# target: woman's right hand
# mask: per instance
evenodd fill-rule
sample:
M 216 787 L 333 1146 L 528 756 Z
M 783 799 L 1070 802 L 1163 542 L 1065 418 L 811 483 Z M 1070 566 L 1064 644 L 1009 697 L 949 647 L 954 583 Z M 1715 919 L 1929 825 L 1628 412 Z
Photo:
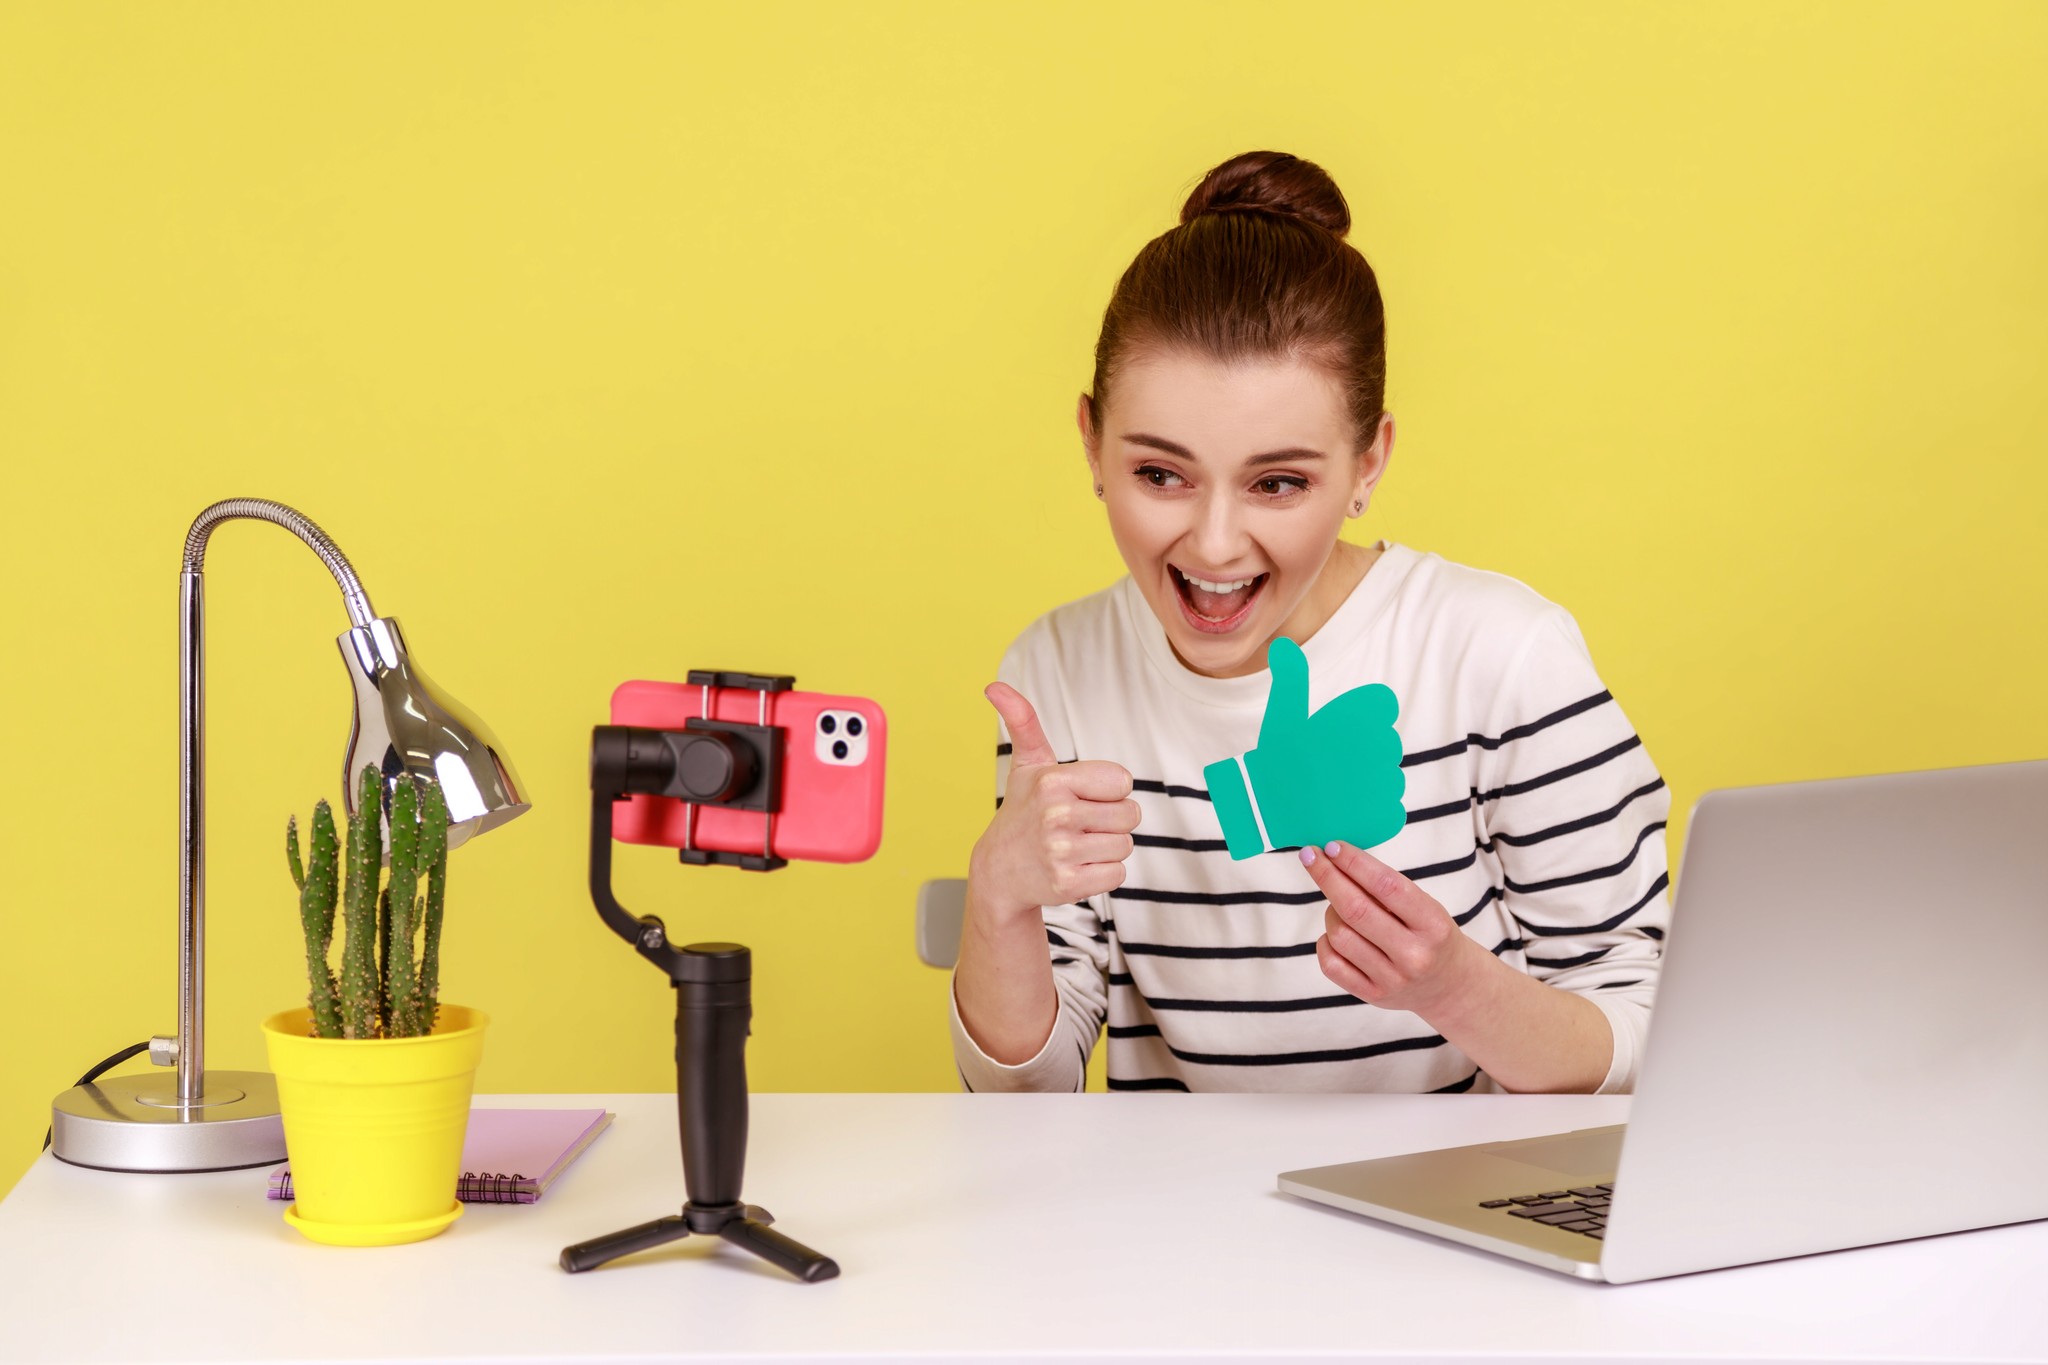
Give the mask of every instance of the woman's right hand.
M 996 682 L 984 694 L 1002 717 L 1013 748 L 1003 803 L 973 850 L 969 868 L 977 898 L 1006 913 L 1035 913 L 1041 906 L 1082 901 L 1122 885 L 1141 810 L 1131 795 L 1134 779 L 1123 766 L 1103 759 L 1059 764 L 1029 701 L 1008 684 Z

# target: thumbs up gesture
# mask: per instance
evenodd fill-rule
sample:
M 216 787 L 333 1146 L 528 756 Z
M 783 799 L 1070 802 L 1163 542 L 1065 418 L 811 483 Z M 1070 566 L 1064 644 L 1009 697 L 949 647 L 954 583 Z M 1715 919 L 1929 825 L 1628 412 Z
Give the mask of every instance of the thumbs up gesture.
M 1251 752 L 1208 765 L 1203 772 L 1233 860 L 1242 860 L 1271 848 L 1320 846 L 1338 840 L 1363 849 L 1392 838 L 1405 824 L 1401 739 L 1392 726 L 1400 708 L 1392 690 L 1381 684 L 1368 684 L 1342 694 L 1311 715 L 1308 709 L 1308 666 L 1300 646 L 1285 636 L 1274 639 L 1267 655 L 1272 684 L 1257 746 Z
M 996 682 L 984 693 L 1002 717 L 1013 747 L 1003 803 L 971 854 L 971 878 L 996 909 L 1006 914 L 1037 913 L 1040 906 L 1082 901 L 1122 885 L 1140 815 L 1129 770 L 1107 759 L 1059 763 L 1028 700 L 1008 684 Z

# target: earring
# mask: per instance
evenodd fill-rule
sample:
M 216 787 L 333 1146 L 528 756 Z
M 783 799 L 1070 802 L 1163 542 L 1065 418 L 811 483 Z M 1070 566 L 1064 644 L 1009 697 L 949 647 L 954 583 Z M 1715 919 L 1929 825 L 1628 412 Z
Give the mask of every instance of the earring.
M 1094 493 L 1098 498 L 1102 498 L 1104 492 L 1103 485 L 1097 483 L 1094 488 Z
M 1363 501 L 1354 501 L 1352 510 L 1355 516 L 1363 512 L 1364 505 Z

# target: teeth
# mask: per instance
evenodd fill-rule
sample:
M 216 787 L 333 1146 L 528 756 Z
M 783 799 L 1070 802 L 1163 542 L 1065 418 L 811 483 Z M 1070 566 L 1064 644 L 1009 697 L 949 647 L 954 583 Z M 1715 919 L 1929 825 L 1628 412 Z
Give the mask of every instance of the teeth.
M 1257 581 L 1256 577 L 1227 583 L 1213 583 L 1197 578 L 1182 571 L 1179 571 L 1187 582 L 1196 587 L 1215 593 L 1227 593 L 1247 587 Z

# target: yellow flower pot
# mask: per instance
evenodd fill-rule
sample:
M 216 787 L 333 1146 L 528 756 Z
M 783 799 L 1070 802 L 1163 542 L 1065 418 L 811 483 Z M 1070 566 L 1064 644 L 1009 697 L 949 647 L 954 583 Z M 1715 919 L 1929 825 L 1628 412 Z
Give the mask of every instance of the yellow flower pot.
M 463 1146 L 487 1015 L 466 1007 L 443 1005 L 433 1034 L 385 1041 L 312 1038 L 309 1010 L 303 1007 L 274 1015 L 262 1023 L 270 1065 L 276 1079 L 296 1202 L 285 1211 L 285 1220 L 314 1241 L 337 1245 L 386 1245 L 423 1240 L 441 1232 L 462 1213 L 456 1195 Z

